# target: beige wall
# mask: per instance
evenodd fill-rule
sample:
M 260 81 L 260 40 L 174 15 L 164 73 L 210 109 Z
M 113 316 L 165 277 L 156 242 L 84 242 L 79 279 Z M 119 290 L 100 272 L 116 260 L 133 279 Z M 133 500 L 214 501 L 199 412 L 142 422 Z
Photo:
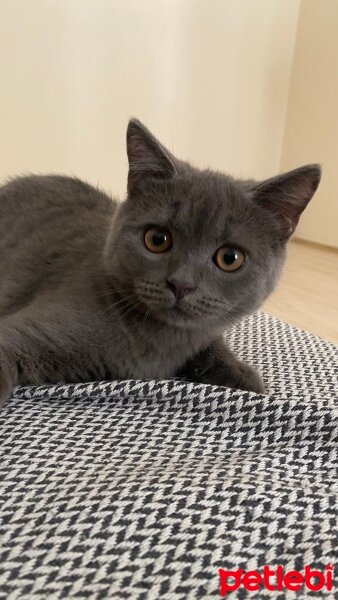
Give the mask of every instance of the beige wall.
M 284 170 L 308 162 L 320 162 L 323 167 L 323 179 L 317 194 L 302 217 L 297 233 L 298 237 L 313 241 L 338 247 L 338 0 L 302 0 L 301 4 L 290 90 L 284 142 L 281 165 Z
M 125 129 L 128 118 L 134 115 L 145 121 L 172 150 L 202 166 L 207 165 L 237 174 L 261 177 L 271 175 L 279 170 L 299 4 L 296 0 L 1 0 L 0 37 L 0 114 L 1 124 L 0 147 L 0 180 L 12 175 L 29 171 L 74 173 L 122 195 L 124 191 L 127 165 L 124 147 Z M 317 151 L 312 158 L 322 158 Z

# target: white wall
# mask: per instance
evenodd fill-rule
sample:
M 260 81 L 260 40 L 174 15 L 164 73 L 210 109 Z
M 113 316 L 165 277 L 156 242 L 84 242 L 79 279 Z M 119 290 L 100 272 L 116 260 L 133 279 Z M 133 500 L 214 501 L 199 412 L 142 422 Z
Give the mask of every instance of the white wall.
M 139 117 L 176 153 L 202 166 L 209 166 L 245 176 L 267 176 L 279 171 L 281 152 L 299 4 L 297 0 L 1 0 L 0 37 L 0 181 L 11 175 L 29 171 L 74 173 L 123 195 L 126 177 L 125 130 L 128 118 L 133 115 Z
M 297 230 L 297 236 L 311 241 L 338 247 L 338 0 L 302 0 L 301 5 L 291 84 L 281 165 L 284 170 L 308 162 L 321 162 L 323 167 L 323 177 L 318 192 L 303 215 Z

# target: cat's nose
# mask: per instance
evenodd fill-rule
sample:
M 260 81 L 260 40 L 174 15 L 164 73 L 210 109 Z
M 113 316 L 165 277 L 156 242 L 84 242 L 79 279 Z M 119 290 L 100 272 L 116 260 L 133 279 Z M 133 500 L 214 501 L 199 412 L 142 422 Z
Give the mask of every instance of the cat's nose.
M 193 291 L 194 291 L 195 288 L 190 284 L 186 282 L 177 280 L 175 279 L 171 279 L 166 281 L 169 288 L 174 293 L 177 300 L 178 300 L 182 298 Z

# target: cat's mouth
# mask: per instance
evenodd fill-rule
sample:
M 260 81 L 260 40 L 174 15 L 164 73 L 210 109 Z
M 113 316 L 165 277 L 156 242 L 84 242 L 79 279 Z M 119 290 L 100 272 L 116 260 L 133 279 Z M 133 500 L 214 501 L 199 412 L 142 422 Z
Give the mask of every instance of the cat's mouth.
M 139 300 L 145 308 L 145 312 L 152 315 L 154 318 L 171 325 L 186 326 L 193 326 L 202 320 L 198 310 L 194 308 L 193 304 L 185 298 L 175 299 L 173 298 L 171 293 L 165 295 L 162 293 L 150 293 L 148 289 L 146 292 L 142 288 L 137 290 L 137 295 Z
M 176 303 L 170 310 L 174 312 L 174 314 L 181 315 L 185 316 L 186 317 L 192 316 L 190 311 L 188 307 L 179 302 L 176 302 Z
M 174 304 L 168 307 L 163 307 L 154 311 L 154 316 L 165 322 L 170 325 L 174 325 L 184 327 L 191 327 L 196 325 L 201 322 L 201 317 L 195 314 L 188 305 L 187 305 L 179 301 Z

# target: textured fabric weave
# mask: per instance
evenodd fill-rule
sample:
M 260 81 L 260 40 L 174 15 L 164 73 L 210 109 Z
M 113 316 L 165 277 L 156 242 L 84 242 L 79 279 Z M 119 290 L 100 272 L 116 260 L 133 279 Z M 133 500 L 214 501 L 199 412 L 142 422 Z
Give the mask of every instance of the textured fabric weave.
M 152 599 L 194 600 L 219 597 L 218 568 L 250 570 L 268 565 L 300 570 L 307 564 L 320 569 L 337 560 L 337 347 L 261 313 L 248 318 L 226 335 L 229 343 L 241 357 L 259 368 L 268 387 L 269 396 L 179 381 L 130 381 L 17 388 L 1 415 L 0 482 L 0 600 L 29 598 Z M 245 598 L 334 598 L 333 593 L 246 591 L 242 589 L 227 596 L 230 600 Z

